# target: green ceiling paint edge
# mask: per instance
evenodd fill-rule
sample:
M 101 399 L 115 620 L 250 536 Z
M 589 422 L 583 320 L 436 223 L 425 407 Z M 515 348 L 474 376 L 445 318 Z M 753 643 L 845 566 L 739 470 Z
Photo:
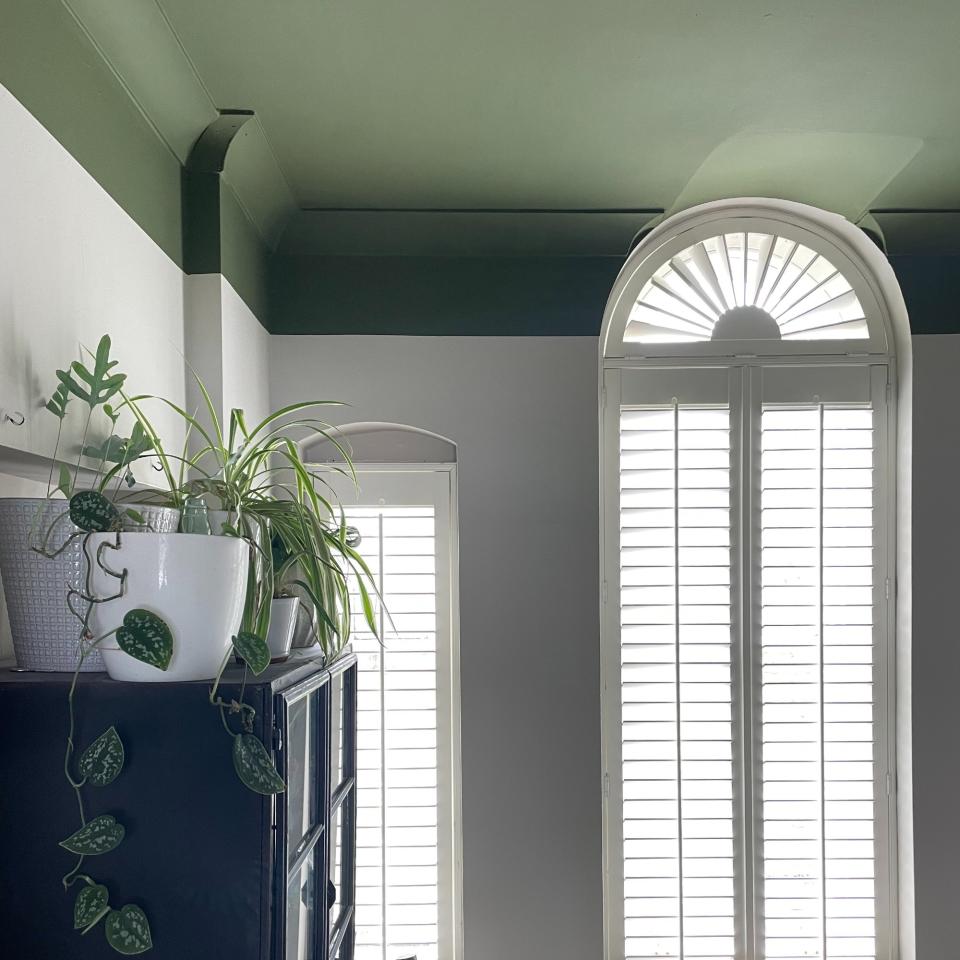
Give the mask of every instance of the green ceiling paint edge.
M 0 81 L 43 125 L 176 264 L 183 266 L 180 209 L 180 164 L 131 100 L 65 7 L 56 0 L 10 0 L 4 4 L 3 28 L 0 32 Z

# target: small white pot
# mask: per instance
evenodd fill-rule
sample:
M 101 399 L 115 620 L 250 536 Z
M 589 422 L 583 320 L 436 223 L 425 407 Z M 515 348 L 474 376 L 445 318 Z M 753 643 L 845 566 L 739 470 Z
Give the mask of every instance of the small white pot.
M 108 674 L 117 681 L 164 682 L 213 679 L 230 648 L 233 635 L 239 630 L 243 609 L 247 564 L 247 544 L 235 538 L 188 534 L 123 533 L 118 550 L 105 548 L 102 553 L 103 564 L 117 572 L 128 569 L 123 597 L 95 605 L 90 627 L 97 637 L 120 626 L 126 613 L 140 607 L 158 615 L 168 624 L 173 635 L 173 655 L 166 672 L 123 653 L 112 636 L 99 645 Z M 93 587 L 97 596 L 108 596 L 116 592 L 119 581 L 94 564 Z M 115 544 L 115 534 L 98 534 L 91 539 L 91 553 L 95 554 L 101 543 Z
M 289 657 L 297 620 L 297 614 L 300 600 L 296 597 L 272 599 L 270 624 L 266 640 L 272 660 L 284 660 Z

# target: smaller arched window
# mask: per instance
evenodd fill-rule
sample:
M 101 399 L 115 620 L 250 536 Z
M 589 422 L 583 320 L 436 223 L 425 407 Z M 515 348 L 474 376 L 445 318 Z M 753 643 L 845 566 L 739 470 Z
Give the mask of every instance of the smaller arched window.
M 459 674 L 457 599 L 456 445 L 448 439 L 421 429 L 391 423 L 367 422 L 345 425 L 337 430 L 338 446 L 325 437 L 304 444 L 304 458 L 312 462 L 343 463 L 343 447 L 349 451 L 357 477 L 327 475 L 343 506 L 346 522 L 360 533 L 359 553 L 367 564 L 378 591 L 371 599 L 380 635 L 371 634 L 360 611 L 362 600 L 354 585 L 351 596 L 354 607 L 352 645 L 358 657 L 358 825 L 356 901 L 356 960 L 387 960 L 415 955 L 423 960 L 459 960 L 462 956 L 459 779 Z M 340 869 L 338 849 L 330 869 Z
M 803 957 L 891 960 L 896 950 L 893 646 L 895 372 L 886 289 L 854 228 L 838 217 L 792 204 L 751 199 L 706 205 L 669 219 L 640 242 L 621 271 L 608 302 L 601 343 L 603 621 L 602 631 L 607 960 Z

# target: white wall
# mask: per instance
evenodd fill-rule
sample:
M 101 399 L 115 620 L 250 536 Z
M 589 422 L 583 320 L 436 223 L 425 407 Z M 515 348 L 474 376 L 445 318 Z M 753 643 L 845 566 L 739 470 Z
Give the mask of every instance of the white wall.
M 385 421 L 409 424 L 441 434 L 457 443 L 460 532 L 460 614 L 463 800 L 464 937 L 467 960 L 600 960 L 602 939 L 598 629 L 597 342 L 592 338 L 301 337 L 271 337 L 271 389 L 274 405 L 315 397 L 349 401 L 336 422 Z
M 202 380 L 216 407 L 222 424 L 227 424 L 232 408 L 239 407 L 245 411 L 248 426 L 253 426 L 270 412 L 269 393 L 269 335 L 246 304 L 221 274 L 197 274 L 184 277 L 186 352 L 193 370 Z M 201 422 L 206 423 L 204 402 L 192 376 L 189 372 L 186 387 L 188 410 L 200 412 Z
M 114 354 L 135 390 L 184 399 L 182 272 L 99 185 L 12 95 L 0 86 L 0 287 L 0 408 L 22 411 L 28 420 L 22 428 L 0 422 L 0 444 L 50 455 L 56 432 L 56 419 L 41 407 L 56 385 L 54 370 L 81 357 L 81 347 L 95 348 L 102 333 L 111 334 Z M 157 426 L 166 436 L 183 436 L 177 418 L 168 411 L 157 413 Z M 81 433 L 79 404 L 75 403 L 69 433 L 75 441 Z

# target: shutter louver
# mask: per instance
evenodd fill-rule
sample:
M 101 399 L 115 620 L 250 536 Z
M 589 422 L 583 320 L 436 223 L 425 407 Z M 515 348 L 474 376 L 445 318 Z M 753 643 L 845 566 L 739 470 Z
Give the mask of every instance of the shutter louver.
M 731 664 L 730 423 L 727 408 L 676 407 L 622 410 L 620 424 L 620 545 L 622 757 L 625 953 L 628 960 L 657 957 L 732 960 L 734 953 L 734 819 L 732 683 Z
M 384 647 L 369 632 L 362 618 L 359 594 L 351 593 L 354 607 L 352 644 L 358 655 L 358 819 L 356 960 L 395 960 L 415 955 L 420 960 L 438 960 L 440 887 L 439 882 L 438 771 L 436 535 L 433 507 L 388 507 L 346 507 L 347 522 L 361 531 L 360 552 L 374 574 L 389 617 L 377 605 Z
M 873 664 L 873 417 L 870 409 L 818 407 L 764 408 L 761 427 L 762 727 L 763 852 L 765 953 L 769 960 L 875 959 L 875 908 Z

